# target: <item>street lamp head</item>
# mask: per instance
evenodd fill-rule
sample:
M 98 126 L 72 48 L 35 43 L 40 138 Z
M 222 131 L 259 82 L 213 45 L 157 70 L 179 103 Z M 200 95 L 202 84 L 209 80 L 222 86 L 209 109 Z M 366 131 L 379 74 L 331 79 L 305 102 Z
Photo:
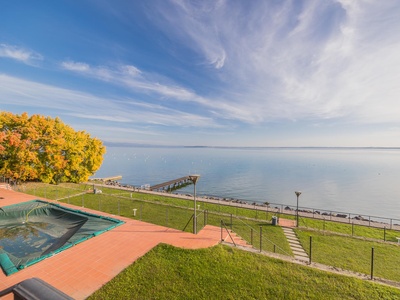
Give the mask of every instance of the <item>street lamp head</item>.
M 192 184 L 196 184 L 197 180 L 201 177 L 199 176 L 201 175 L 195 174 L 187 176 L 190 178 L 188 179 L 194 183 Z
M 295 191 L 296 196 L 299 197 L 300 196 L 302 192 L 300 191 Z

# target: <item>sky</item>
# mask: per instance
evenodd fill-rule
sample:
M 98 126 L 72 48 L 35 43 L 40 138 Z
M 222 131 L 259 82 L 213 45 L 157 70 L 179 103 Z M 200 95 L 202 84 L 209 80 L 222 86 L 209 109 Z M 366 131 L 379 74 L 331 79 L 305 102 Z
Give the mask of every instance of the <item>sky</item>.
M 251 0 L 145 0 L 141 1 L 117 0 L 57 0 L 2 1 L 0 12 L 0 110 L 20 114 L 24 112 L 59 118 L 76 130 L 84 130 L 108 145 L 120 143 L 175 146 L 326 147 L 400 147 L 400 0 L 377 1 L 373 0 Z

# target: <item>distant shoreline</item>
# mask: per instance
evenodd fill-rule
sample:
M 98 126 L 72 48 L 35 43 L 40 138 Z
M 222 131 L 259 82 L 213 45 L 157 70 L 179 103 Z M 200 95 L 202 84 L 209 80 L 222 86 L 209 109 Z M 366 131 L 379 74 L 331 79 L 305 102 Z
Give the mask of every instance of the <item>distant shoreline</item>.
M 138 148 L 179 148 L 208 149 L 206 148 L 215 149 L 243 149 L 247 150 L 278 149 L 302 149 L 313 150 L 311 149 L 322 150 L 326 149 L 329 150 L 336 150 L 334 149 L 343 150 L 350 150 L 355 149 L 364 150 L 400 150 L 400 146 L 396 147 L 369 146 L 205 146 L 199 145 L 195 146 L 181 145 L 155 145 L 147 144 L 125 143 L 121 143 L 109 142 L 103 141 L 104 145 L 107 147 L 115 147 Z

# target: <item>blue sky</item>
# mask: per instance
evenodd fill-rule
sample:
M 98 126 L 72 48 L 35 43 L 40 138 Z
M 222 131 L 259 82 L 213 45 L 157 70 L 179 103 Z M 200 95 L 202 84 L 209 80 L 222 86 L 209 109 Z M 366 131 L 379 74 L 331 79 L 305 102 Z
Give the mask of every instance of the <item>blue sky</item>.
M 400 147 L 400 1 L 385 1 L 343 0 L 332 1 L 272 0 L 214 0 L 206 1 L 157 0 L 135 1 L 122 0 L 40 1 L 21 0 L 4 2 L 0 11 L 0 109 L 17 113 L 40 114 L 59 118 L 77 130 L 85 130 L 107 143 L 132 143 L 162 145 L 247 146 L 367 146 Z

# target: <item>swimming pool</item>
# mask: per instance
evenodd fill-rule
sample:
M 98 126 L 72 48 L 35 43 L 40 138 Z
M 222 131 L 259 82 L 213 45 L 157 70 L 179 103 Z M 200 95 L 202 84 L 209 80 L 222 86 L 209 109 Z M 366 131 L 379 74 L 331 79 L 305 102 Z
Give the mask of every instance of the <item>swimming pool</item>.
M 8 206 L 0 208 L 0 265 L 4 272 L 7 276 L 27 267 L 77 244 L 111 229 L 124 223 L 125 222 L 116 219 L 93 214 L 64 207 L 60 205 L 39 200 L 35 200 Z

